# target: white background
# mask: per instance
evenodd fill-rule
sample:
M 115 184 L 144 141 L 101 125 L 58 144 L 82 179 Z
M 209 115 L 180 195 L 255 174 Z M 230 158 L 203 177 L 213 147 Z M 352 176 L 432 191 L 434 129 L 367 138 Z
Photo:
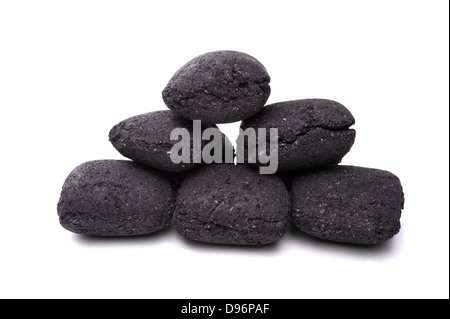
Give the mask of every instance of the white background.
M 321 1 L 60 1 L 17 1 L 0 1 L 1 214 L 0 298 L 403 298 L 449 298 L 449 41 L 448 1 Z M 263 63 L 272 77 L 270 103 L 294 99 L 319 97 L 337 100 L 349 108 L 356 118 L 357 139 L 354 148 L 342 163 L 385 169 L 401 177 L 406 197 L 402 232 L 388 243 L 375 247 L 355 247 L 314 240 L 291 229 L 277 245 L 263 248 L 238 248 L 195 244 L 182 239 L 173 228 L 151 236 L 127 239 L 90 239 L 71 234 L 58 225 L 56 206 L 64 179 L 76 165 L 92 159 L 122 158 L 108 142 L 108 130 L 119 121 L 134 115 L 165 108 L 160 93 L 173 73 L 183 64 L 199 54 L 219 49 L 233 49 L 251 54 Z M 234 140 L 237 126 L 222 127 Z

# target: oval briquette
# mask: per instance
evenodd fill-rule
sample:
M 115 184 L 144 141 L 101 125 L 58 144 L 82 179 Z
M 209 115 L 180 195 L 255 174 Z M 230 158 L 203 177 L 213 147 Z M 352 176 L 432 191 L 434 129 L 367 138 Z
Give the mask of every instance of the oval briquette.
M 273 243 L 282 237 L 285 233 L 290 207 L 290 201 L 289 194 L 283 182 L 277 177 L 273 175 L 262 175 L 247 166 L 235 165 L 214 164 L 204 166 L 195 170 L 185 178 L 178 192 L 175 215 L 176 228 L 179 233 L 189 239 L 209 243 L 243 245 L 259 245 Z
M 138 115 L 125 120 L 116 125 L 110 130 L 109 137 L 110 141 L 113 145 L 122 155 L 139 163 L 161 170 L 171 172 L 183 172 L 194 168 L 200 165 L 200 163 L 194 163 L 194 157 L 195 153 L 193 149 L 194 138 L 193 127 L 193 122 L 176 115 L 170 110 L 159 111 Z M 171 140 L 171 131 L 178 128 L 186 129 L 189 134 L 189 149 L 190 154 L 188 162 L 173 163 L 170 155 L 173 147 L 180 140 Z M 230 147 L 231 163 L 234 155 L 234 149 L 226 136 L 222 133 L 222 162 L 226 160 L 226 147 Z M 200 133 L 201 135 L 206 128 L 212 128 L 219 129 L 214 125 L 202 125 Z M 210 141 L 201 140 L 202 149 Z M 201 152 L 198 155 L 201 161 Z
M 148 234 L 162 229 L 168 225 L 172 217 L 174 196 L 168 180 L 161 174 L 155 170 L 130 161 L 112 160 L 100 160 L 85 163 L 75 168 L 69 175 L 64 183 L 57 209 L 61 225 L 69 231 L 80 234 L 94 236 L 130 236 Z
M 338 166 L 324 169 L 314 170 L 301 173 L 294 178 L 291 189 L 292 205 L 292 219 L 297 228 L 314 237 L 331 241 L 355 244 L 375 244 L 383 242 L 391 238 L 400 231 L 400 218 L 404 203 L 404 197 L 400 180 L 390 172 L 374 169 L 350 166 Z
M 201 55 L 193 59 L 180 68 L 169 81 L 162 93 L 165 104 L 179 115 L 189 119 L 201 120 L 206 123 L 227 123 L 239 121 L 256 114 L 265 104 L 270 94 L 270 77 L 262 64 L 250 55 L 234 51 L 216 51 Z
M 356 122 L 348 109 L 338 102 L 322 99 L 305 99 L 278 103 L 269 105 L 256 115 L 242 122 L 241 127 L 244 131 L 249 128 L 255 130 L 257 135 L 259 129 L 265 129 L 268 137 L 271 128 L 278 128 L 278 170 L 283 171 L 307 169 L 339 163 L 344 156 L 350 151 L 355 139 L 355 130 L 349 128 Z M 244 154 L 239 154 L 240 150 L 238 145 L 237 158 L 241 157 L 248 163 L 248 142 L 245 138 L 244 149 Z M 251 165 L 262 166 L 257 159 L 255 163 L 249 163 Z M 269 150 L 269 138 L 266 138 L 266 149 Z

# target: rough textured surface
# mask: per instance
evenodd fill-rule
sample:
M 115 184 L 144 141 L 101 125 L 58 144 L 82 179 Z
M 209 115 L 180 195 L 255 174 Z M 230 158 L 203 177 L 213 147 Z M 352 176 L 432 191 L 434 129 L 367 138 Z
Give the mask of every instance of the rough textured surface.
M 293 180 L 295 179 L 298 174 L 302 173 L 306 173 L 309 171 L 313 171 L 318 169 L 316 168 L 317 169 L 313 169 L 294 171 L 278 171 L 278 172 L 274 174 L 279 177 L 284 183 L 289 191 L 291 190 Z M 335 164 L 331 164 L 323 167 L 321 168 L 331 168 L 336 167 L 339 165 Z
M 100 160 L 85 163 L 75 168 L 67 178 L 63 186 L 57 209 L 61 225 L 68 230 L 80 234 L 95 236 L 129 236 L 147 234 L 157 231 L 167 226 L 172 218 L 173 210 L 173 193 L 168 181 L 164 176 L 154 170 L 130 161 L 110 160 Z
M 162 93 L 164 101 L 169 108 L 187 119 L 199 119 L 207 123 L 226 123 L 239 121 L 255 114 L 264 106 L 270 94 L 270 78 L 264 66 L 254 58 L 246 54 L 233 51 L 217 51 L 201 55 L 188 62 L 175 73 L 165 88 Z
M 266 106 L 263 110 L 254 116 L 242 122 L 241 128 L 244 130 L 248 128 L 265 128 L 269 134 L 269 128 L 278 128 L 279 139 L 278 144 L 279 159 L 278 171 L 307 169 L 324 166 L 331 164 L 338 164 L 351 148 L 355 138 L 355 131 L 349 128 L 355 121 L 351 113 L 342 105 L 334 101 L 322 99 L 305 99 L 278 103 Z M 245 147 L 244 158 L 247 163 L 247 141 Z M 258 163 L 250 165 L 261 165 Z M 267 145 L 269 140 L 267 136 Z
M 178 192 L 175 216 L 177 231 L 184 236 L 193 240 L 210 243 L 245 245 L 257 245 L 275 242 L 284 235 L 286 228 L 290 206 L 290 200 L 288 192 L 283 182 L 273 175 L 261 175 L 252 169 L 242 165 L 232 165 L 216 164 L 201 167 L 192 172 L 184 181 Z
M 339 242 L 357 244 L 374 244 L 383 242 L 391 238 L 399 232 L 401 212 L 403 208 L 404 198 L 401 183 L 395 175 L 386 171 L 352 166 L 338 166 L 336 167 L 306 172 L 299 175 L 293 180 L 291 191 L 293 209 L 292 218 L 296 227 L 308 234 L 321 239 Z
M 132 117 L 121 122 L 113 127 L 109 134 L 110 141 L 117 150 L 124 156 L 142 164 L 164 171 L 175 172 L 181 172 L 193 169 L 201 164 L 193 163 L 193 152 L 192 148 L 193 142 L 193 136 L 192 121 L 177 116 L 172 112 L 168 110 L 148 113 Z M 174 128 L 187 128 L 190 134 L 191 158 L 191 163 L 173 163 L 170 157 L 170 152 L 172 148 L 178 141 L 170 140 L 170 134 Z M 225 144 L 226 136 L 222 134 L 223 155 L 225 153 Z M 208 127 L 218 128 L 214 125 L 210 126 L 202 126 L 202 130 Z M 202 141 L 203 146 L 209 143 L 209 141 Z

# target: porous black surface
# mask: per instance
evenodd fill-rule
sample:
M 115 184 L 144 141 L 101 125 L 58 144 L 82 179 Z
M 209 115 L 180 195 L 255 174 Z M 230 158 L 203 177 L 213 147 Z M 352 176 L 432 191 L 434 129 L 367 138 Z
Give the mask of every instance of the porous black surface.
M 61 225 L 69 231 L 80 234 L 94 236 L 128 236 L 148 234 L 162 229 L 170 223 L 173 213 L 174 196 L 168 180 L 158 172 L 152 169 L 130 161 L 112 160 L 99 160 L 85 163 L 75 168 L 66 179 L 63 186 L 57 209 Z
M 297 228 L 310 235 L 319 238 L 332 241 L 355 244 L 375 244 L 383 242 L 391 238 L 399 232 L 401 212 L 404 204 L 404 197 L 400 180 L 390 172 L 374 169 L 350 166 L 338 166 L 333 168 L 319 169 L 301 173 L 295 177 L 291 188 L 292 206 L 292 219 Z
M 171 111 L 166 111 L 159 111 L 138 115 L 125 120 L 114 126 L 110 131 L 109 138 L 114 147 L 124 156 L 142 164 L 164 171 L 175 172 L 180 172 L 192 169 L 200 165 L 199 163 L 193 163 L 193 122 L 176 115 Z M 178 141 L 170 139 L 171 131 L 176 128 L 185 128 L 190 132 L 191 158 L 190 163 L 174 163 L 170 157 L 170 152 L 172 148 Z M 222 138 L 223 162 L 225 159 L 225 142 L 226 136 L 222 134 Z M 202 131 L 209 127 L 218 128 L 214 125 L 202 125 Z M 209 143 L 209 141 L 202 141 L 203 146 Z
M 318 169 L 316 168 L 317 169 L 312 168 L 314 169 L 301 170 L 297 171 L 278 171 L 274 174 L 277 176 L 284 182 L 288 190 L 290 190 L 292 186 L 292 183 L 295 177 L 300 173 L 304 173 L 308 171 L 313 171 Z M 332 164 L 322 167 L 323 168 L 332 168 L 338 166 L 337 164 Z
M 273 243 L 283 236 L 286 229 L 290 207 L 290 200 L 288 191 L 282 181 L 274 175 L 261 175 L 256 171 L 244 165 L 234 165 L 214 164 L 200 167 L 189 174 L 183 182 L 178 192 L 175 214 L 176 228 L 179 233 L 189 239 L 208 243 L 246 245 L 259 245 Z
M 348 128 L 356 122 L 348 109 L 338 102 L 324 99 L 306 99 L 283 102 L 269 105 L 265 107 L 256 115 L 243 121 L 241 125 L 242 129 L 252 128 L 256 130 L 264 127 L 267 131 L 267 150 L 269 150 L 269 128 L 278 128 L 278 170 L 283 171 L 307 169 L 324 166 L 331 164 L 338 164 L 349 151 L 353 145 L 356 135 L 355 130 Z M 245 139 L 244 158 L 247 164 L 247 152 L 247 139 Z M 258 162 L 250 165 L 262 165 Z
M 213 124 L 235 122 L 249 117 L 257 113 L 265 104 L 270 94 L 270 78 L 264 66 L 254 58 L 244 53 L 233 51 L 217 51 L 201 55 L 188 62 L 175 73 L 168 83 L 162 93 L 164 101 L 169 108 L 178 114 L 188 119 L 199 119 L 205 122 Z

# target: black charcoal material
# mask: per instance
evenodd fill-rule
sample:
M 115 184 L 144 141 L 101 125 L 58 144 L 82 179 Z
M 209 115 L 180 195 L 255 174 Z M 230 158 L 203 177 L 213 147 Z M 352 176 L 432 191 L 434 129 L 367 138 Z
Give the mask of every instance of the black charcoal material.
M 198 119 L 208 123 L 227 123 L 239 121 L 255 114 L 264 106 L 270 94 L 270 78 L 264 66 L 253 57 L 244 53 L 233 51 L 217 51 L 201 55 L 188 62 L 175 73 L 168 83 L 162 93 L 164 101 L 168 107 L 179 115 L 189 119 Z
M 167 172 L 161 171 L 161 172 L 168 180 L 175 194 L 181 186 L 184 179 L 188 176 L 190 171 L 178 172 Z
M 348 128 L 356 122 L 348 109 L 338 102 L 324 99 L 306 99 L 278 103 L 266 106 L 263 110 L 254 116 L 243 121 L 241 125 L 241 129 L 254 128 L 256 132 L 260 128 L 265 128 L 269 134 L 269 128 L 278 128 L 279 139 L 278 144 L 278 171 L 284 171 L 308 169 L 340 163 L 342 159 L 349 151 L 353 145 L 356 134 L 355 130 Z M 244 158 L 247 164 L 247 146 L 247 138 L 245 139 Z M 267 151 L 268 149 L 269 137 L 267 133 Z M 250 165 L 261 166 L 258 162 Z
M 288 190 L 290 190 L 292 183 L 292 181 L 295 176 L 295 175 L 293 172 L 289 171 L 284 171 L 282 172 L 277 172 L 276 175 L 278 177 L 283 181 Z
M 309 171 L 313 171 L 318 169 L 316 168 L 317 169 L 313 169 L 294 171 L 279 171 L 274 174 L 279 177 L 284 183 L 289 191 L 291 190 L 293 179 L 300 173 L 305 173 Z M 324 168 L 332 168 L 338 166 L 337 164 L 332 164 L 327 166 L 321 167 Z
M 110 130 L 109 137 L 110 141 L 113 145 L 122 155 L 139 163 L 161 170 L 171 172 L 183 172 L 194 168 L 200 165 L 199 163 L 193 163 L 193 122 L 175 115 L 172 111 L 159 111 L 138 115 L 125 120 L 116 125 Z M 190 132 L 191 158 L 190 163 L 174 163 L 170 157 L 171 148 L 179 141 L 170 139 L 171 131 L 176 128 L 185 128 Z M 232 146 L 227 137 L 222 133 L 222 152 L 223 156 L 222 161 L 225 161 L 225 141 L 228 140 L 228 145 Z M 207 128 L 218 128 L 214 125 L 202 125 L 202 131 Z M 209 143 L 209 141 L 202 141 L 202 147 Z
M 176 228 L 179 233 L 189 239 L 209 243 L 243 245 L 259 245 L 273 243 L 283 236 L 286 229 L 290 207 L 290 199 L 288 191 L 282 181 L 274 175 L 261 175 L 249 167 L 242 165 L 213 164 L 201 167 L 193 171 L 184 180 L 178 192 L 175 214 Z
M 173 213 L 174 199 L 173 192 L 166 178 L 155 170 L 130 161 L 112 160 L 100 160 L 85 163 L 75 168 L 69 175 L 64 183 L 57 209 L 61 225 L 68 230 L 75 233 L 92 236 L 130 236 L 148 234 L 162 229 L 170 223 Z
M 291 190 L 292 204 L 292 219 L 297 228 L 314 237 L 331 241 L 354 244 L 374 244 L 381 243 L 391 238 L 399 232 L 401 214 L 404 203 L 404 197 L 400 180 L 390 172 L 374 169 L 350 166 L 337 166 L 337 167 L 305 172 L 294 178 Z

